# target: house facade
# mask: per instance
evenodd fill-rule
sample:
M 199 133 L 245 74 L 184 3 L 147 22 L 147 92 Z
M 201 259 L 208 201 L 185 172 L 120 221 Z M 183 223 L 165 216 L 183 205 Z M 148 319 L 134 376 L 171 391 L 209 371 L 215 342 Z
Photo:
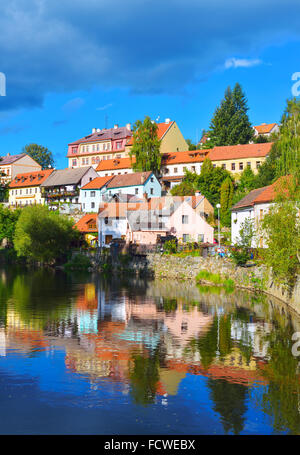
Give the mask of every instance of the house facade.
M 97 213 L 99 208 L 100 203 L 102 202 L 102 197 L 104 193 L 105 195 L 107 184 L 114 178 L 111 176 L 107 177 L 97 177 L 79 189 L 79 203 L 81 204 L 81 208 L 83 212 L 93 212 Z
M 68 151 L 67 156 L 69 164 L 69 168 L 76 168 L 93 166 L 95 168 L 97 167 L 101 160 L 112 159 L 118 159 L 125 156 L 125 146 L 128 139 L 132 136 L 131 125 L 127 124 L 124 128 L 114 124 L 114 128 L 99 130 L 101 129 L 92 128 L 92 133 L 78 140 L 68 144 Z
M 41 184 L 41 186 L 44 192 L 46 203 L 54 209 L 60 206 L 60 207 L 67 206 L 80 209 L 79 197 L 80 193 L 80 188 L 98 176 L 98 175 L 93 167 L 89 167 L 87 168 L 56 170 L 52 173 L 46 181 Z
M 255 137 L 260 136 L 270 137 L 272 133 L 278 133 L 279 131 L 279 127 L 277 123 L 265 124 L 267 123 L 263 123 L 259 125 L 253 127 L 254 131 L 254 135 Z
M 32 172 L 20 174 L 16 175 L 9 185 L 9 206 L 21 206 L 41 204 L 45 204 L 45 197 L 44 192 L 41 188 L 41 186 L 48 178 L 54 171 L 53 169 L 47 170 L 41 170 L 36 172 Z
M 40 165 L 28 155 L 24 153 L 15 155 L 10 155 L 9 152 L 6 156 L 2 157 L 0 161 L 0 174 L 1 174 L 0 178 L 2 183 L 7 183 L 13 180 L 18 174 L 22 174 L 39 171 L 42 169 Z
M 96 169 L 97 172 L 100 177 L 104 177 L 118 175 L 129 174 L 134 172 L 131 166 L 133 161 L 135 161 L 133 157 L 132 163 L 130 158 L 128 157 L 126 158 L 115 159 L 105 160 L 101 160 L 99 164 Z

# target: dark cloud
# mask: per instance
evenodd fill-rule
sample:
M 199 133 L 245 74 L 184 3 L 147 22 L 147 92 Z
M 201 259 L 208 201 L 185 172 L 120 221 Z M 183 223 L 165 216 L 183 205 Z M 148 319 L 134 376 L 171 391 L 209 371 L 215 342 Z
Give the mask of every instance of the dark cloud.
M 0 48 L 0 70 L 6 74 L 7 84 L 7 97 L 0 97 L 0 110 L 42 105 L 45 94 L 89 89 L 95 87 L 125 87 L 136 93 L 179 93 L 189 83 L 203 79 L 213 70 L 220 67 L 229 59 L 258 59 L 262 49 L 271 44 L 281 43 L 288 39 L 300 39 L 300 0 L 255 0 L 249 1 L 225 0 L 170 0 L 163 2 L 159 0 L 129 0 L 125 3 L 120 0 L 51 0 L 11 0 L 7 3 L 2 0 L 0 22 L 1 35 Z

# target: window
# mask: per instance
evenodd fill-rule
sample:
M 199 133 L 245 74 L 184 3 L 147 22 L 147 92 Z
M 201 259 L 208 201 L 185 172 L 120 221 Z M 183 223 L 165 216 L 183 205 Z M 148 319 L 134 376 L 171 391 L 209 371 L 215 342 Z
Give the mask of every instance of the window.
M 239 170 L 243 170 L 243 163 L 241 163 L 243 162 L 239 163 Z
M 256 165 L 257 170 L 260 166 L 261 162 L 259 161 L 258 162 L 257 160 Z
M 196 172 L 196 167 L 194 166 L 191 167 L 192 172 Z
M 72 166 L 77 166 L 77 161 L 78 160 L 74 159 L 72 161 Z
M 83 203 L 83 210 L 85 210 L 85 203 Z
M 150 181 L 153 182 L 154 182 L 154 177 L 151 177 Z
M 183 241 L 184 243 L 189 241 L 189 234 L 183 234 Z
M 122 141 L 118 141 L 116 144 L 117 147 L 115 148 L 120 149 L 122 148 Z
M 91 191 L 91 197 L 95 197 L 96 193 L 95 191 Z
M 182 224 L 188 224 L 188 215 L 182 215 Z
M 216 164 L 213 164 L 213 168 L 216 168 Z
M 198 234 L 198 242 L 203 243 L 204 241 L 204 234 Z
M 251 162 L 247 162 L 247 167 L 250 168 L 251 168 Z
M 95 157 L 92 157 L 92 164 L 95 164 L 96 160 L 95 162 Z
M 14 194 L 14 190 L 12 190 L 11 192 L 12 196 Z
M 223 163 L 222 165 L 222 169 L 226 169 L 226 163 Z
M 137 187 L 135 190 L 135 194 L 137 195 L 139 191 L 139 189 Z
M 92 201 L 91 206 L 92 209 L 95 208 L 95 203 L 93 202 Z
M 232 163 L 231 166 L 231 170 L 235 170 L 235 163 Z
M 178 168 L 176 166 L 174 169 L 174 173 L 177 173 L 178 172 Z
M 150 190 L 150 194 L 153 195 L 154 193 L 154 191 L 152 187 Z
M 35 188 L 35 193 L 37 193 L 37 188 Z
M 84 195 L 84 197 L 87 197 L 87 192 L 85 190 Z

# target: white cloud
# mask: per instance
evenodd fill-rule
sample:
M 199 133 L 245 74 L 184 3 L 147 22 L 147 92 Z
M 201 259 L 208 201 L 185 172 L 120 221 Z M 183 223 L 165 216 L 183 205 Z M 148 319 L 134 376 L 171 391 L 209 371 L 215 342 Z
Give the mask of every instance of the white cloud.
M 235 58 L 233 57 L 226 60 L 224 65 L 226 69 L 233 68 L 238 68 L 240 67 L 247 68 L 259 65 L 263 63 L 262 60 L 258 59 L 243 59 Z
M 107 109 L 112 106 L 112 103 L 108 103 L 110 104 L 107 104 L 101 107 L 96 108 L 97 111 L 102 111 Z

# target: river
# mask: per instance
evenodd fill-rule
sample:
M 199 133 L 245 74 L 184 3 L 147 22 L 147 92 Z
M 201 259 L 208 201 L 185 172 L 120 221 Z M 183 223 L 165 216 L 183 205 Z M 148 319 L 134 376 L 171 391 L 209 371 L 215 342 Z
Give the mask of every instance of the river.
M 0 269 L 0 434 L 168 434 L 174 435 L 195 434 L 300 434 L 300 390 L 298 358 L 292 354 L 293 334 L 300 331 L 300 318 L 289 312 L 285 305 L 272 298 L 240 291 L 229 293 L 219 288 L 199 287 L 185 283 L 124 278 L 101 277 L 97 275 L 48 270 L 25 270 L 21 268 L 8 267 Z

